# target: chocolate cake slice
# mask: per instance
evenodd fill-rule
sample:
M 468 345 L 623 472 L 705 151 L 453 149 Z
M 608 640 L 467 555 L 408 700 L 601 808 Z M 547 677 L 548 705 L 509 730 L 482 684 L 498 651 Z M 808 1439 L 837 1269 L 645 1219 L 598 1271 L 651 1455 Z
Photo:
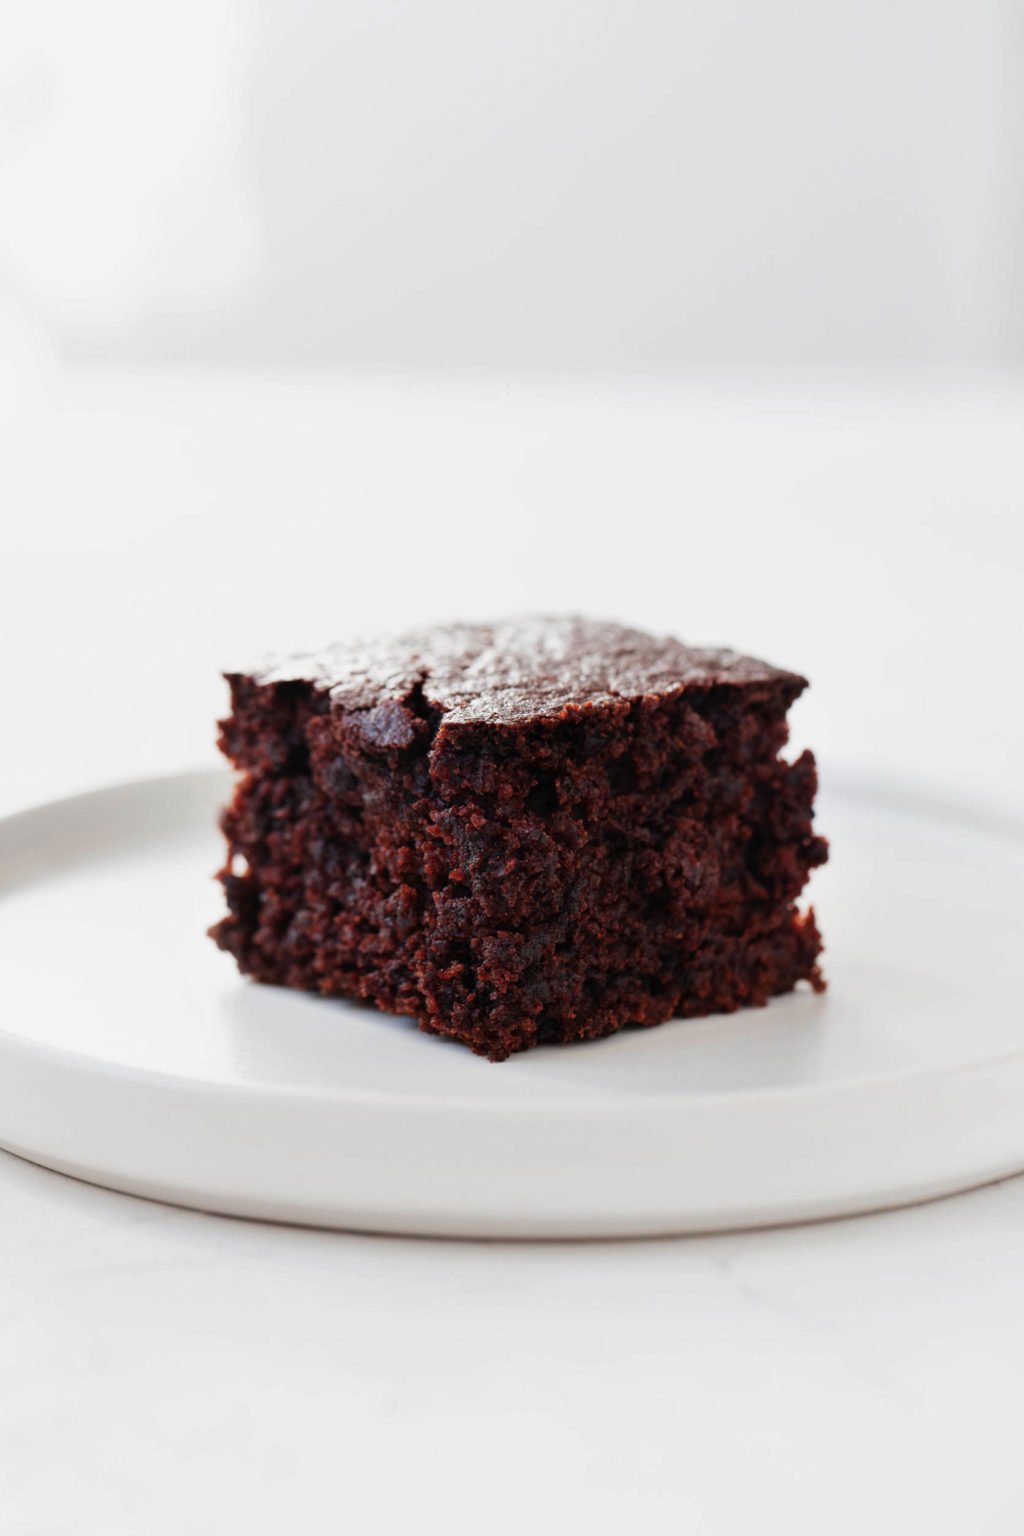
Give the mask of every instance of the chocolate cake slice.
M 257 981 L 368 1001 L 496 1060 L 537 1044 L 592 1039 L 621 1029 L 764 1003 L 803 980 L 820 990 L 818 930 L 795 904 L 812 868 L 826 860 L 826 843 L 811 830 L 816 773 L 810 752 L 784 762 L 788 708 L 807 684 L 802 677 L 726 650 L 697 649 L 611 624 L 561 618 L 437 628 L 298 657 L 250 674 L 228 673 L 233 710 L 221 727 L 220 745 L 240 773 L 233 801 L 221 819 L 230 850 L 221 876 L 230 910 L 211 935 Z

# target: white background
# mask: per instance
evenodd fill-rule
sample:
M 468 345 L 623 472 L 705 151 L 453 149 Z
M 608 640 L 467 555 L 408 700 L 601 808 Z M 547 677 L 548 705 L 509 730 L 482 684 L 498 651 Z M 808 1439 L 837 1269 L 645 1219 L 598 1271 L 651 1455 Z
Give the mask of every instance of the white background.
M 0 16 L 0 262 L 24 304 L 76 350 L 126 355 L 348 362 L 602 367 L 841 362 L 970 363 L 1022 357 L 1024 19 L 1015 0 L 580 0 L 432 0 L 188 0 L 140 7 L 131 0 L 37 0 Z
M 1020 715 L 1024 571 L 1020 15 L 1012 4 L 519 6 L 214 4 L 41 6 L 8 17 L 0 56 L 0 810 L 104 781 L 210 761 L 221 665 L 276 647 L 431 618 L 573 608 L 758 652 L 812 677 L 794 724 L 831 772 L 845 767 L 1020 816 L 1024 747 Z M 1019 1180 L 923 1209 L 787 1232 L 635 1244 L 469 1245 L 297 1232 L 172 1211 L 81 1186 L 0 1156 L 0 1528 L 22 1536 L 422 1529 L 745 1532 L 1019 1532 L 1024 1501 L 1018 1446 L 1024 1351 L 1024 1183 Z
M 1024 563 L 1023 387 L 1016 374 L 932 377 L 923 373 L 847 376 L 505 379 L 499 373 L 389 377 L 348 372 L 250 373 L 68 368 L 26 351 L 5 386 L 3 615 L 4 679 L 14 709 L 40 721 L 37 730 L 10 733 L 5 770 L 27 773 L 40 796 L 108 776 L 194 764 L 212 755 L 211 720 L 224 703 L 221 666 L 347 634 L 434 620 L 523 612 L 589 611 L 709 644 L 731 644 L 808 674 L 813 686 L 794 714 L 796 732 L 830 761 L 984 798 L 1019 801 L 1024 745 L 1019 709 Z

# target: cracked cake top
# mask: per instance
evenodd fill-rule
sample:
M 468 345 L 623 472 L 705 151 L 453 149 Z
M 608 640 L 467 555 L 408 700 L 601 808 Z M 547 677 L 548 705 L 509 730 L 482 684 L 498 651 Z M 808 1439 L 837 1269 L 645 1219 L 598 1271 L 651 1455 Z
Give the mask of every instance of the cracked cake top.
M 530 617 L 494 623 L 436 626 L 363 641 L 352 640 L 272 661 L 252 674 L 261 683 L 305 680 L 326 691 L 343 710 L 370 710 L 384 703 L 403 701 L 420 688 L 424 702 L 444 715 L 446 724 L 514 724 L 625 700 L 679 693 L 691 687 L 790 682 L 794 698 L 806 685 L 803 678 L 732 650 L 690 647 L 671 637 L 657 637 L 616 624 L 573 617 Z

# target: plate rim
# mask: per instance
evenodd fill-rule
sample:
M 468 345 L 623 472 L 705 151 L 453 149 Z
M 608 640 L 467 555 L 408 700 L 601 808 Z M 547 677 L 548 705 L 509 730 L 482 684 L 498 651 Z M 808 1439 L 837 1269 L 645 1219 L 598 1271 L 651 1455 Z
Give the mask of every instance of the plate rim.
M 0 1026 L 0 1057 L 9 1069 L 0 1146 L 27 1160 L 100 1186 L 189 1208 L 327 1228 L 473 1238 L 624 1238 L 773 1226 L 853 1215 L 932 1199 L 1024 1172 L 1019 1095 L 1024 1091 L 1024 1045 L 945 1065 L 841 1077 L 828 1082 L 667 1093 L 611 1092 L 603 1085 L 536 1101 L 526 1092 L 496 1099 L 486 1091 L 488 1064 L 481 1062 L 480 1089 L 463 1095 L 197 1077 L 79 1051 Z M 46 800 L 0 816 L 0 850 L 17 854 L 3 897 L 15 901 L 23 880 L 40 885 L 68 862 L 91 862 L 139 840 L 139 824 L 153 826 L 154 844 L 195 830 L 199 805 L 213 809 L 232 780 L 229 771 L 212 766 L 125 780 Z M 126 794 L 135 796 L 134 817 L 113 837 L 68 848 L 45 841 L 34 858 L 32 834 L 44 820 Z M 839 796 L 889 807 L 926 825 L 944 812 L 908 789 L 835 774 L 828 787 Z M 399 1145 L 435 1149 L 430 1185 L 403 1164 L 369 1173 L 360 1163 L 394 1132 Z M 1024 839 L 1017 825 L 960 801 L 953 818 L 973 833 L 994 833 L 1016 858 Z M 796 1170 L 775 1152 L 759 1168 L 756 1149 L 779 1145 L 806 1163 L 807 1135 L 833 1135 L 837 1137 L 831 1161 Z M 465 1142 L 477 1135 L 487 1195 L 461 1187 Z M 706 1174 L 684 1150 L 726 1146 L 726 1166 Z M 153 824 L 151 808 L 177 794 L 183 813 L 177 824 Z M 851 1151 L 867 1123 L 880 1128 L 875 1147 L 860 1162 Z M 330 1167 L 304 1162 L 305 1127 L 331 1159 Z M 166 1140 L 168 1125 L 203 1127 L 194 1145 Z M 928 1106 L 923 1139 L 903 1137 L 902 1126 Z M 139 1121 L 148 1113 L 164 1123 L 152 1146 Z M 564 1166 L 537 1162 L 559 1147 L 572 1149 Z M 508 1154 L 521 1146 L 534 1147 L 522 1169 Z M 285 1139 L 277 1151 L 262 1142 L 270 1126 Z M 623 1147 L 635 1149 L 624 1167 L 615 1157 Z

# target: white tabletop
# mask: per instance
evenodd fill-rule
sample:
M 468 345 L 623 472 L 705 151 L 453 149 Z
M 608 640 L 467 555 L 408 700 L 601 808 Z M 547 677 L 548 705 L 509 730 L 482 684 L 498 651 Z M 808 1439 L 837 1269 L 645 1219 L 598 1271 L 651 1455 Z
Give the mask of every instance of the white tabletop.
M 430 617 L 577 608 L 762 652 L 814 678 L 796 727 L 830 761 L 1011 808 L 1024 770 L 1024 734 L 999 711 L 1019 676 L 1024 589 L 1022 385 L 1011 380 L 566 383 L 84 375 L 26 353 L 0 382 L 4 453 L 0 468 L 0 652 L 5 718 L 0 810 L 99 782 L 208 761 L 219 663 L 256 651 Z M 0 1528 L 22 1536 L 157 1536 L 220 1532 L 575 1529 L 686 1533 L 1018 1532 L 1024 1495 L 1018 1452 L 1024 1346 L 1024 1179 L 913 1210 L 794 1230 L 636 1243 L 510 1245 L 383 1239 L 276 1228 L 177 1211 L 87 1187 L 0 1154 Z

